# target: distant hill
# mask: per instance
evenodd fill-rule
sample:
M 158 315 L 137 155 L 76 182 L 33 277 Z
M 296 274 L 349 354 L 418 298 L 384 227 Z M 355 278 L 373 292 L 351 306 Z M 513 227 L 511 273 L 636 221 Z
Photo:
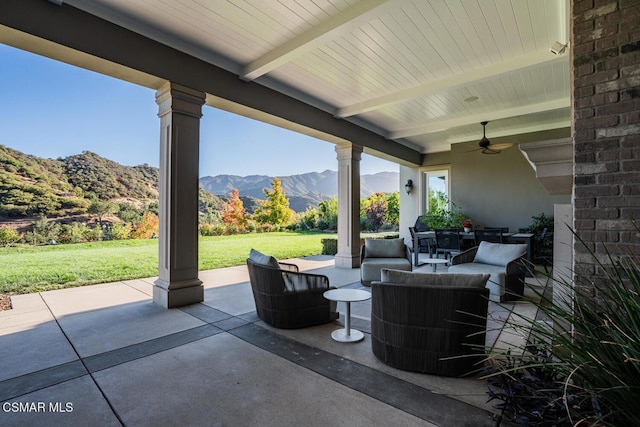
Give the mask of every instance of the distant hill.
M 45 159 L 22 153 L 16 150 L 0 145 L 0 215 L 6 217 L 29 217 L 41 215 L 52 216 L 64 216 L 80 213 L 89 206 L 89 196 L 94 196 L 102 200 L 124 199 L 134 202 L 147 202 L 158 201 L 158 169 L 147 165 L 131 167 L 122 165 L 90 152 L 57 159 Z

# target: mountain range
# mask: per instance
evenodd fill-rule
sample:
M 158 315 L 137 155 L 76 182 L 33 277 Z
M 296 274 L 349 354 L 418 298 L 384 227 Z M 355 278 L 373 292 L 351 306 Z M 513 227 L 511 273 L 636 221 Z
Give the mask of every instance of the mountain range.
M 217 175 L 200 178 L 200 185 L 205 189 L 215 195 L 228 195 L 236 187 L 242 195 L 258 198 L 264 198 L 263 188 L 270 188 L 274 177 L 263 175 L 238 176 L 234 175 Z M 319 194 L 331 197 L 337 195 L 338 173 L 330 169 L 323 172 L 312 172 L 295 175 L 278 177 L 281 181 L 284 192 L 289 196 L 298 196 L 310 194 Z M 379 172 L 379 173 L 361 176 L 361 197 L 366 197 L 375 192 L 393 193 L 399 189 L 398 172 Z
M 96 197 L 102 200 L 125 201 L 136 204 L 146 204 L 157 201 L 159 169 L 148 165 L 134 166 L 124 166 L 89 151 L 63 158 L 47 159 L 25 154 L 0 144 L 0 217 L 31 217 L 40 215 L 55 216 L 71 215 L 86 210 L 90 202 L 88 197 Z M 233 189 L 237 188 L 248 212 L 258 205 L 257 199 L 264 199 L 263 188 L 270 189 L 273 177 L 262 175 L 245 176 L 219 175 L 200 178 L 202 204 L 204 198 L 209 205 L 218 206 L 228 199 Z M 337 194 L 337 171 L 326 170 L 320 173 L 314 172 L 297 175 L 279 177 L 292 209 L 300 213 Z M 390 193 L 398 190 L 398 172 L 381 172 L 376 174 L 361 176 L 361 197 L 365 197 L 374 192 Z
M 290 207 L 297 212 L 302 212 L 308 207 L 315 207 L 319 202 L 336 196 L 338 187 L 338 172 L 326 169 L 324 172 L 312 172 L 288 176 L 277 177 L 281 180 L 283 190 L 290 202 Z M 240 176 L 232 175 L 218 175 L 199 178 L 201 187 L 213 194 L 219 196 L 229 195 L 235 187 L 241 196 L 264 199 L 264 188 L 270 189 L 274 177 L 263 175 Z M 399 187 L 399 174 L 395 172 L 380 172 L 375 174 L 361 175 L 361 197 L 366 197 L 375 192 L 391 193 L 397 191 Z

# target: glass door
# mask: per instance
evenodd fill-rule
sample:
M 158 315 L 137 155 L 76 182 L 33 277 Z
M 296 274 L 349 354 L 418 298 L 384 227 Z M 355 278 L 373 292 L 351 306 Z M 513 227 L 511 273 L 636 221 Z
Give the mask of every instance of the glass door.
M 425 204 L 425 212 L 430 213 L 435 213 L 436 211 L 446 209 L 449 198 L 449 170 L 435 170 L 433 171 L 428 171 L 424 173 L 425 185 L 425 192 L 424 196 Z

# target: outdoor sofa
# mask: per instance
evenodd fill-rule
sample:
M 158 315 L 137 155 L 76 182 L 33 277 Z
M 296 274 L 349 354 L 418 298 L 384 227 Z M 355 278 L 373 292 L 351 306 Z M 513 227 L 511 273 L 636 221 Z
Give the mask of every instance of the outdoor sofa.
M 525 259 L 527 248 L 527 244 L 505 244 L 482 241 L 480 245 L 463 252 L 453 257 L 448 272 L 459 274 L 491 274 L 486 287 L 490 289 L 490 299 L 497 302 L 518 300 L 523 294 L 526 269 Z
M 250 256 L 246 261 L 249 273 L 250 281 L 258 316 L 266 323 L 277 328 L 288 329 L 301 328 L 330 322 L 338 318 L 337 306 L 335 301 L 330 301 L 323 297 L 323 292 L 336 287 L 330 287 L 328 276 L 299 272 L 297 266 L 293 264 L 278 262 L 274 257 L 263 254 L 251 248 Z
M 393 367 L 404 370 L 444 376 L 463 376 L 480 369 L 485 356 L 485 340 L 489 290 L 485 287 L 489 274 L 451 274 L 421 273 L 382 269 L 381 280 L 372 282 L 371 334 L 372 350 L 375 356 L 383 362 Z

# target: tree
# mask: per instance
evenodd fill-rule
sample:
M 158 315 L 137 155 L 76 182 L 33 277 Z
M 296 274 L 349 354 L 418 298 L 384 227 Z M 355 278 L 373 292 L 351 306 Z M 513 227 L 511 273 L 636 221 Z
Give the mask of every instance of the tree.
M 388 207 L 386 194 L 378 192 L 370 195 L 363 203 L 364 207 L 364 214 L 371 228 L 376 232 L 379 230 L 380 226 L 384 224 L 386 220 Z
M 224 203 L 222 211 L 222 221 L 227 227 L 231 226 L 236 228 L 239 232 L 243 232 L 246 228 L 248 221 L 247 214 L 244 208 L 243 203 L 239 196 L 239 190 L 234 188 L 232 191 L 232 197 L 228 202 Z
M 396 191 L 387 197 L 387 204 L 388 210 L 386 219 L 387 223 L 395 225 L 399 225 L 400 200 L 399 192 Z
M 275 176 L 271 185 L 272 190 L 270 191 L 266 189 L 263 190 L 267 200 L 263 201 L 260 201 L 260 206 L 256 211 L 254 217 L 258 223 L 269 224 L 276 226 L 280 226 L 290 224 L 295 214 L 289 207 L 289 202 L 282 188 L 281 180 Z
M 98 198 L 94 198 L 91 202 L 87 212 L 92 215 L 96 216 L 99 224 L 102 225 L 102 221 L 105 216 L 110 214 L 114 214 L 119 211 L 119 206 L 115 203 L 99 200 Z
M 338 201 L 336 196 L 332 198 L 319 203 L 318 207 L 319 211 L 318 229 L 337 229 L 338 217 Z

